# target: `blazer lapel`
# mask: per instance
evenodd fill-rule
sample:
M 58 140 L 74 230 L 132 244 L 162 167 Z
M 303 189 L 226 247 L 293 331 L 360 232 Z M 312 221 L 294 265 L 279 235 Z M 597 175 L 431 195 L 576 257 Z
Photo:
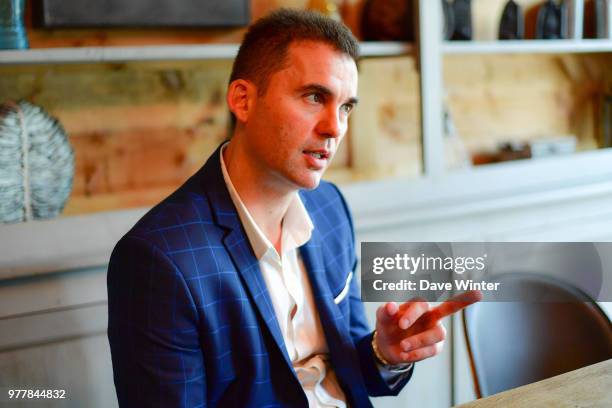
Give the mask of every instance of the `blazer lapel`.
M 300 248 L 302 257 L 305 264 L 313 291 L 313 295 L 321 321 L 325 331 L 326 335 L 333 333 L 333 338 L 327 340 L 331 350 L 333 344 L 329 344 L 329 340 L 337 341 L 339 336 L 345 334 L 338 328 L 341 323 L 342 316 L 339 310 L 333 302 L 333 297 L 326 276 L 321 250 L 319 232 L 314 228 L 311 239 L 304 245 Z
M 351 390 L 351 394 L 347 393 L 347 397 L 353 396 L 352 405 L 361 406 L 360 401 L 369 401 L 365 385 L 360 374 L 359 357 L 355 349 L 345 318 L 336 304 L 327 279 L 327 275 L 322 252 L 320 231 L 315 227 L 310 240 L 300 248 L 302 257 L 308 273 L 317 309 L 325 335 L 334 370 L 345 391 Z
M 218 225 L 226 229 L 227 233 L 223 239 L 223 243 L 235 265 L 237 270 L 261 317 L 290 369 L 292 366 L 269 294 L 258 263 L 239 218 L 228 191 L 222 175 L 220 157 L 220 146 L 206 164 L 203 173 L 203 180 L 201 181 L 210 201 L 211 208 Z

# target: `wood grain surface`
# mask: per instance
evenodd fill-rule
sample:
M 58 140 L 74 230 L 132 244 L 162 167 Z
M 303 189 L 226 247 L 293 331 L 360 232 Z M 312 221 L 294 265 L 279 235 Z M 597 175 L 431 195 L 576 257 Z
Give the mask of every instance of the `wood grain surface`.
M 550 407 L 561 408 L 612 407 L 612 359 L 606 361 L 554 377 L 507 391 L 460 406 L 460 408 L 484 408 L 493 407 L 516 408 Z
M 225 91 L 232 61 L 224 60 L 70 64 L 12 65 L 0 67 L 0 101 L 25 99 L 44 108 L 61 121 L 77 154 L 73 190 L 63 215 L 71 215 L 153 205 L 174 189 L 199 168 L 226 135 L 228 115 L 225 103 Z M 547 136 L 571 134 L 578 136 L 578 149 L 588 150 L 597 147 L 602 131 L 601 107 L 604 94 L 612 92 L 612 54 L 578 55 L 473 55 L 445 56 L 444 61 L 445 99 L 453 116 L 457 131 L 470 153 L 493 150 L 502 142 L 527 141 Z M 382 179 L 400 176 L 414 177 L 422 174 L 419 80 L 418 63 L 414 56 L 367 58 L 361 62 L 359 92 L 361 103 L 352 118 L 348 134 L 325 177 L 339 183 Z M 243 29 L 211 30 L 33 30 L 28 19 L 28 33 L 32 48 L 93 45 L 146 45 L 236 42 L 242 37 Z M 503 0 L 474 2 L 477 39 L 487 39 L 493 35 Z M 251 0 L 252 17 L 256 18 L 279 6 L 306 8 L 315 5 L 309 0 Z M 341 9 L 346 22 L 358 33 L 362 0 L 346 0 Z M 533 0 L 521 0 L 523 6 Z

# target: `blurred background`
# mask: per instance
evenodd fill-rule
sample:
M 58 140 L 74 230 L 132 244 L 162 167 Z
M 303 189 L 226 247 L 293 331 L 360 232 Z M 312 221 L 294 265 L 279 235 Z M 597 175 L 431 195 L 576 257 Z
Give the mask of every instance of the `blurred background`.
M 315 9 L 345 22 L 362 42 L 359 85 L 360 105 L 352 117 L 349 132 L 326 178 L 339 184 L 352 209 L 358 241 L 612 241 L 612 5 L 611 1 L 464 0 L 247 0 L 193 3 L 188 1 L 142 0 L 125 5 L 118 2 L 0 0 L 0 218 L 0 360 L 0 386 L 65 388 L 69 398 L 56 406 L 116 407 L 107 336 L 106 267 L 113 245 L 145 212 L 193 174 L 226 136 L 229 116 L 225 105 L 225 91 L 232 61 L 247 24 L 279 7 Z M 472 400 L 475 396 L 460 316 L 445 321 L 450 334 L 443 355 L 419 364 L 413 379 L 398 398 L 374 399 L 376 407 L 445 407 Z M 377 304 L 369 303 L 367 309 L 372 322 Z

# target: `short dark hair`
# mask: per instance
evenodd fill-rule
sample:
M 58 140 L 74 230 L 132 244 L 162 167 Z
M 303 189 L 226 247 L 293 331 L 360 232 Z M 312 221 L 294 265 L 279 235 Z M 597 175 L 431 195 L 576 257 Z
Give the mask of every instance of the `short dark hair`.
M 349 56 L 357 63 L 359 59 L 359 43 L 348 28 L 342 23 L 334 20 L 314 11 L 281 8 L 255 22 L 247 31 L 234 61 L 229 83 L 237 79 L 247 79 L 256 84 L 260 95 L 265 93 L 270 77 L 284 67 L 289 46 L 294 43 L 302 41 L 312 41 L 324 43 Z M 231 128 L 233 129 L 237 118 L 231 113 Z

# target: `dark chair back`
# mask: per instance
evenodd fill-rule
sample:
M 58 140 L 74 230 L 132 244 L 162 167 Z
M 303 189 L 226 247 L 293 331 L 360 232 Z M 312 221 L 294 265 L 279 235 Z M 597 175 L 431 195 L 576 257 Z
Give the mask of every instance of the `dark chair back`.
M 541 301 L 530 301 L 480 302 L 463 311 L 463 321 L 477 395 L 481 398 L 557 375 L 612 358 L 612 325 L 605 313 L 591 298 L 579 289 L 551 278 L 533 274 L 518 273 L 500 275 L 496 280 L 504 291 L 504 299 L 522 299 L 521 294 L 529 293 L 532 299 L 535 293 Z

